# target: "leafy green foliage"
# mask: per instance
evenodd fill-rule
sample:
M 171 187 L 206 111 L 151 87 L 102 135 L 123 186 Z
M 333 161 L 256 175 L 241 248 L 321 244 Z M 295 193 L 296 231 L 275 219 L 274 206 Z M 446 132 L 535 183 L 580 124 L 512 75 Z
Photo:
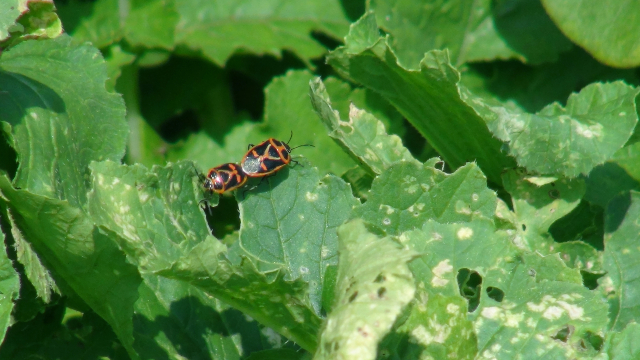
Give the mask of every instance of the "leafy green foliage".
M 397 61 L 388 39 L 379 38 L 374 15 L 366 15 L 353 25 L 344 45 L 329 55 L 328 62 L 341 74 L 379 93 L 402 113 L 454 169 L 475 158 L 483 170 L 493 182 L 499 182 L 499 174 L 502 168 L 510 166 L 513 162 L 500 152 L 501 143 L 492 137 L 483 120 L 466 103 L 460 92 L 458 85 L 460 74 L 450 62 L 447 51 L 429 51 L 420 63 L 420 71 L 411 71 L 402 67 Z M 474 139 L 474 141 L 461 141 L 461 139 Z
M 595 84 L 587 86 L 579 93 L 570 96 L 564 108 L 555 103 L 544 108 L 536 114 L 528 114 L 483 104 L 472 105 L 484 118 L 494 135 L 508 144 L 510 154 L 518 160 L 519 165 L 542 174 L 563 174 L 570 177 L 588 173 L 597 165 L 601 164 L 609 158 L 628 141 L 638 121 L 635 100 L 638 90 L 620 82 L 608 84 Z
M 0 238 L 5 246 L 0 253 L 0 358 L 209 359 L 636 359 L 639 314 L 637 245 L 640 191 L 637 69 L 610 68 L 636 66 L 633 5 L 619 4 L 621 22 L 599 4 L 518 0 L 432 3 L 378 0 L 230 1 L 167 0 L 5 1 L 0 7 Z M 219 195 L 203 191 L 207 169 L 225 163 L 240 163 L 251 145 L 271 138 L 289 143 L 291 158 L 274 147 L 270 155 L 286 165 L 266 178 L 248 178 L 244 187 Z
M 371 2 L 371 6 L 381 27 L 392 34 L 392 39 L 396 53 L 404 67 L 415 69 L 425 53 L 433 49 L 448 49 L 455 65 L 459 65 L 465 62 L 515 58 L 532 63 L 548 62 L 557 59 L 559 52 L 568 50 L 572 43 L 563 36 L 545 12 L 540 3 L 535 1 L 502 1 L 495 3 L 488 1 L 477 2 L 457 1 L 450 1 L 446 7 L 428 6 L 421 6 L 420 2 L 414 0 L 394 1 L 377 0 Z

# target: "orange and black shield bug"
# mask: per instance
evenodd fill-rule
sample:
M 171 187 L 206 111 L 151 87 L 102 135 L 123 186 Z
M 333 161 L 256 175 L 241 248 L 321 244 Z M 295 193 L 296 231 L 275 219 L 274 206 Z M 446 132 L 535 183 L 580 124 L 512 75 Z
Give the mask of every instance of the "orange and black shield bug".
M 294 149 L 305 146 L 314 146 L 309 144 L 301 145 L 291 148 L 288 144 L 292 137 L 292 132 L 290 139 L 286 142 L 271 138 L 257 145 L 250 144 L 248 151 L 242 160 L 241 165 L 242 169 L 247 176 L 252 177 L 265 177 L 273 174 L 291 162 L 298 164 L 296 160 L 292 160 L 290 153 Z
M 219 194 L 222 194 L 226 192 L 231 191 L 243 186 L 247 180 L 247 176 L 237 164 L 230 163 L 226 163 L 210 169 L 203 181 L 203 186 L 205 190 Z

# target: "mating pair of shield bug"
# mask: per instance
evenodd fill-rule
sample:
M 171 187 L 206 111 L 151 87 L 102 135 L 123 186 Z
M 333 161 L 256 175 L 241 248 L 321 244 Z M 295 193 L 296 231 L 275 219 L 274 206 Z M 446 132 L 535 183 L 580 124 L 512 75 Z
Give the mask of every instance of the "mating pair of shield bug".
M 291 151 L 296 148 L 304 146 L 314 146 L 309 144 L 300 145 L 292 149 L 288 144 L 292 137 L 292 133 L 289 141 L 286 142 L 271 138 L 257 145 L 250 144 L 247 152 L 239 165 L 232 163 L 223 164 L 210 169 L 207 174 L 206 177 L 202 176 L 203 186 L 206 191 L 220 194 L 237 189 L 245 185 L 249 177 L 264 178 L 273 174 L 292 162 L 297 164 L 297 161 L 291 159 Z

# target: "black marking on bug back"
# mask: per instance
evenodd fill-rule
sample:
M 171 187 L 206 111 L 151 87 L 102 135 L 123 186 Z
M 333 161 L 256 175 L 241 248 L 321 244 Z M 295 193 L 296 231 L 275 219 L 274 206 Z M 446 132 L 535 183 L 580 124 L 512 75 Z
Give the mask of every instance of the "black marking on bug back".
M 280 158 L 275 159 L 263 158 L 263 163 L 267 169 L 267 173 L 273 172 L 286 165 L 287 164 L 280 159 Z M 261 171 L 261 173 L 266 173 L 263 171 Z
M 268 151 L 268 156 L 272 158 L 280 158 L 280 155 L 277 148 L 273 146 L 269 146 Z M 274 141 L 275 144 L 278 141 Z M 276 146 L 278 146 L 277 144 Z
M 258 156 L 263 156 L 268 153 L 268 149 L 270 148 L 270 143 L 267 141 L 255 146 L 253 149 L 254 152 L 257 153 Z

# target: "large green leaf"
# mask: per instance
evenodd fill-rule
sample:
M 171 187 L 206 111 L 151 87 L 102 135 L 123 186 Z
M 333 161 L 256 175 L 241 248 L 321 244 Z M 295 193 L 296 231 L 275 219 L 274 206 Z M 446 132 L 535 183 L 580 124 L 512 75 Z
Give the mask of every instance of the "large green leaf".
M 280 172 L 275 176 L 264 181 L 261 186 L 244 194 L 240 191 L 237 197 L 240 201 L 241 224 L 239 244 L 244 251 L 257 261 L 258 269 L 265 271 L 281 268 L 287 279 L 301 279 L 310 284 L 310 297 L 315 310 L 320 313 L 322 290 L 326 268 L 337 263 L 338 240 L 336 229 L 350 217 L 351 211 L 359 202 L 352 195 L 349 185 L 341 179 L 331 175 L 321 178 L 317 171 L 308 161 L 301 161 L 300 165 Z
M 629 194 L 616 198 L 609 203 L 606 215 L 605 235 L 604 268 L 607 272 L 606 276 L 599 281 L 608 297 L 610 308 L 610 328 L 619 331 L 625 328 L 629 323 L 636 322 L 640 319 L 640 276 L 640 263 L 637 244 L 640 234 L 640 226 L 637 220 L 640 216 L 640 193 L 634 191 Z
M 407 162 L 395 164 L 375 179 L 372 185 L 367 202 L 354 209 L 353 218 L 361 218 L 381 228 L 389 234 L 399 235 L 408 230 L 421 227 L 426 220 L 433 219 L 443 222 L 466 221 L 478 216 L 492 217 L 496 208 L 496 194 L 487 188 L 486 179 L 476 164 L 467 164 L 452 174 L 447 174 L 433 167 L 435 159 L 423 165 Z
M 387 135 L 383 124 L 371 114 L 357 108 L 352 104 L 349 110 L 349 121 L 342 121 L 338 112 L 332 108 L 331 100 L 321 79 L 317 78 L 310 82 L 310 94 L 312 103 L 316 112 L 329 131 L 329 135 L 345 148 L 374 174 L 380 174 L 396 162 L 405 161 L 418 163 L 407 149 L 403 147 L 401 139 L 394 135 Z
M 105 64 L 98 50 L 88 45 L 76 45 L 69 36 L 61 36 L 56 39 L 24 42 L 3 54 L 0 60 L 0 78 L 4 92 L 0 94 L 0 119 L 13 125 L 12 144 L 18 154 L 20 165 L 15 181 L 15 185 L 42 195 L 67 200 L 72 205 L 79 206 L 86 201 L 86 189 L 85 176 L 89 162 L 108 159 L 117 160 L 122 159 L 127 133 L 124 104 L 120 96 L 105 90 L 105 82 L 107 77 Z
M 339 1 L 335 0 L 320 2 L 309 0 L 291 2 L 280 0 L 257 1 L 253 0 L 224 0 L 212 2 L 205 0 L 175 0 L 180 18 L 176 30 L 176 41 L 202 53 L 212 61 L 222 66 L 232 54 L 239 51 L 260 54 L 266 54 L 280 57 L 282 50 L 286 49 L 294 52 L 304 60 L 321 56 L 327 49 L 314 40 L 311 35 L 313 31 L 320 31 L 334 38 L 339 38 L 347 32 L 348 21 Z
M 68 202 L 33 194 L 25 190 L 14 190 L 7 177 L 0 177 L 0 189 L 14 220 L 13 223 L 29 242 L 40 258 L 47 266 L 56 282 L 63 292 L 67 290 L 77 294 L 97 313 L 109 323 L 133 359 L 138 358 L 133 348 L 133 319 L 134 303 L 138 297 L 137 290 L 142 279 L 136 268 L 127 262 L 124 255 L 113 240 L 98 229 L 85 214 L 76 208 L 70 206 Z
M 483 102 L 467 102 L 484 118 L 493 134 L 498 138 L 508 143 L 509 153 L 517 159 L 518 164 L 541 174 L 560 174 L 570 177 L 589 173 L 595 166 L 603 163 L 607 160 L 629 140 L 638 121 L 635 100 L 639 90 L 620 82 L 604 84 L 592 84 L 584 88 L 579 93 L 570 95 L 565 108 L 555 102 L 535 114 L 531 114 Z
M 455 64 L 460 65 L 466 62 L 514 58 L 527 62 L 536 63 L 556 60 L 559 52 L 565 51 L 571 47 L 571 42 L 565 38 L 549 18 L 538 1 L 511 0 L 494 2 L 486 0 L 470 1 L 459 0 L 425 5 L 415 0 L 390 1 L 386 0 L 370 1 L 370 6 L 374 10 L 378 23 L 387 32 L 391 34 L 393 47 L 404 67 L 416 68 L 426 52 L 436 49 L 448 49 Z
M 339 245 L 340 260 L 338 271 L 334 302 L 331 313 L 327 317 L 325 326 L 320 336 L 320 343 L 314 358 L 318 360 L 325 359 L 375 359 L 379 341 L 391 328 L 403 307 L 412 300 L 415 291 L 412 276 L 406 263 L 417 255 L 413 252 L 403 249 L 389 238 L 381 239 L 368 232 L 362 220 L 355 220 L 341 226 L 338 231 L 340 240 Z
M 640 31 L 640 27 L 637 16 L 640 11 L 640 4 L 634 1 L 617 2 L 615 7 L 605 3 L 580 0 L 542 0 L 542 3 L 549 15 L 564 34 L 574 42 L 581 46 L 597 59 L 606 64 L 617 67 L 631 68 L 640 65 L 640 41 L 637 36 Z
M 500 183 L 500 172 L 506 167 L 513 166 L 513 161 L 500 151 L 502 143 L 492 136 L 484 120 L 468 104 L 479 100 L 459 87 L 460 73 L 451 65 L 446 51 L 432 51 L 426 54 L 420 64 L 420 70 L 409 70 L 398 64 L 396 56 L 390 46 L 388 38 L 379 38 L 375 16 L 369 13 L 352 26 L 350 32 L 346 39 L 346 46 L 337 49 L 329 55 L 328 61 L 339 73 L 377 92 L 397 108 L 440 154 L 451 168 L 455 169 L 475 159 L 489 179 L 496 183 Z

